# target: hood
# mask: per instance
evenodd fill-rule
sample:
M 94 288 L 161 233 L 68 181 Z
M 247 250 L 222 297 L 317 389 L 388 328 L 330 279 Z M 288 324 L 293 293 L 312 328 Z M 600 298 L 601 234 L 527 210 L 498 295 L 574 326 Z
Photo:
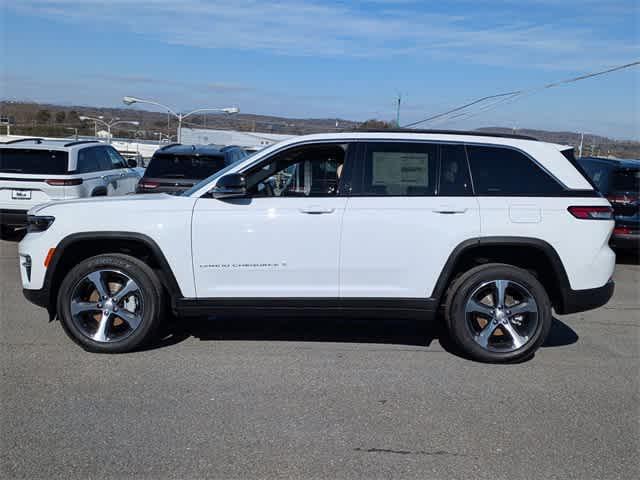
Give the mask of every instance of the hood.
M 162 193 L 156 194 L 114 196 L 93 197 L 67 200 L 58 200 L 35 206 L 28 211 L 28 214 L 33 215 L 42 213 L 46 210 L 64 207 L 75 209 L 86 207 L 92 209 L 104 207 L 127 208 L 145 210 L 151 206 L 150 204 L 160 204 L 170 201 L 175 201 L 181 198 L 188 199 L 187 197 L 179 197 Z

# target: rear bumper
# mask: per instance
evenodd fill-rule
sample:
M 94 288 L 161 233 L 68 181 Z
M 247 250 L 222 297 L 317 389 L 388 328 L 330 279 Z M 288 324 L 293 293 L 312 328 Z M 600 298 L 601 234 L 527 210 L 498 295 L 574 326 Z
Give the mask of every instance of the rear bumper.
M 3 225 L 15 227 L 22 227 L 26 226 L 27 222 L 27 210 L 0 209 L 0 225 Z
M 609 280 L 606 284 L 601 287 L 583 290 L 569 290 L 564 292 L 561 308 L 556 309 L 558 314 L 570 314 L 595 309 L 604 305 L 610 300 L 613 295 L 615 286 L 613 280 Z
M 612 235 L 610 243 L 612 247 L 620 249 L 640 249 L 640 231 L 632 233 L 626 234 L 616 234 Z

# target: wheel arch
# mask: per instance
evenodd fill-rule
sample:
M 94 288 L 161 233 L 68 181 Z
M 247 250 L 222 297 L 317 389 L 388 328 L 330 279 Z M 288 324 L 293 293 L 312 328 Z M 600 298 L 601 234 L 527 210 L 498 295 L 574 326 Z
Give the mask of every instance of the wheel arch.
M 48 292 L 47 307 L 51 319 L 56 316 L 58 290 L 66 273 L 78 263 L 89 257 L 102 254 L 119 253 L 129 254 L 144 261 L 158 273 L 158 277 L 163 287 L 170 296 L 172 309 L 175 304 L 175 300 L 182 297 L 182 293 L 172 270 L 160 248 L 154 240 L 147 235 L 129 232 L 83 232 L 70 235 L 61 240 L 56 247 L 55 253 L 45 275 L 44 288 Z
M 432 293 L 432 297 L 440 304 L 444 301 L 448 288 L 457 276 L 475 266 L 487 263 L 503 263 L 526 269 L 534 274 L 540 281 L 546 290 L 556 311 L 562 313 L 566 310 L 567 296 L 571 289 L 568 277 L 563 264 L 556 250 L 547 242 L 538 238 L 522 237 L 493 236 L 469 239 L 462 242 L 453 250 L 443 268 Z

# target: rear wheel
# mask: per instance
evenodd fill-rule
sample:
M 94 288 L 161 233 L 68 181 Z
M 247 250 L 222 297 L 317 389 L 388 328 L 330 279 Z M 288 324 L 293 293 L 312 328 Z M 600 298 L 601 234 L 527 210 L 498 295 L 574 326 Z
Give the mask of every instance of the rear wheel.
M 534 276 L 525 270 L 505 264 L 488 264 L 470 270 L 458 278 L 451 287 L 445 309 L 447 325 L 452 338 L 461 349 L 473 359 L 491 362 L 508 362 L 515 361 L 531 356 L 538 349 L 547 336 L 551 325 L 552 317 L 550 300 L 544 288 Z
M 161 286 L 153 270 L 138 259 L 123 254 L 106 254 L 86 259 L 71 270 L 62 283 L 58 297 L 58 310 L 64 330 L 73 340 L 87 350 L 92 352 L 115 353 L 126 352 L 136 349 L 151 339 L 161 321 Z

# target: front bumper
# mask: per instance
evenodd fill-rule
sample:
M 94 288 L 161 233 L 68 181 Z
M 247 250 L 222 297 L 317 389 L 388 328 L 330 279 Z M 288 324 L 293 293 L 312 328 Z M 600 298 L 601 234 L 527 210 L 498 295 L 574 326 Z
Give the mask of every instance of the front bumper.
M 17 227 L 25 227 L 27 224 L 27 210 L 0 209 L 0 225 L 6 226 Z
M 50 293 L 48 288 L 44 288 L 42 289 L 23 289 L 23 294 L 26 299 L 30 302 L 40 307 L 44 308 L 49 309 L 50 305 Z
M 565 290 L 560 308 L 556 308 L 558 314 L 568 314 L 586 311 L 598 308 L 604 305 L 610 300 L 614 293 L 615 285 L 613 280 L 609 280 L 604 286 L 595 288 L 582 290 Z

